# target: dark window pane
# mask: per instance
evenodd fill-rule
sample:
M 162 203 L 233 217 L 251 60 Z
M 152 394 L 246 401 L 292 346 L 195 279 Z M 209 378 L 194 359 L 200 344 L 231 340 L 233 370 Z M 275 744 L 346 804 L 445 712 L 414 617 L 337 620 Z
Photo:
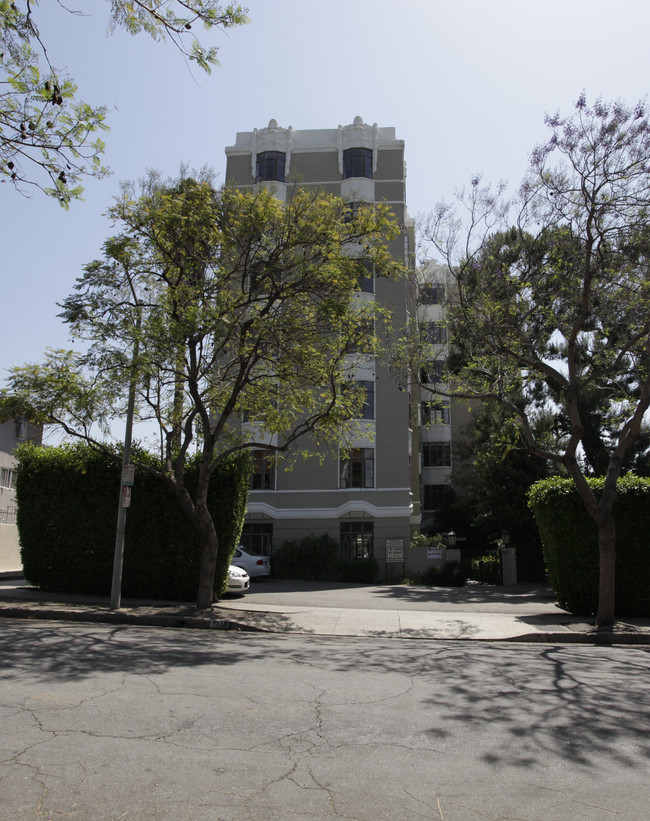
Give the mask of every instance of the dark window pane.
M 374 487 L 374 448 L 356 448 L 351 450 L 346 458 L 342 458 L 340 462 L 340 488 L 370 488 Z
M 257 155 L 256 170 L 256 179 L 258 182 L 263 181 L 272 181 L 285 182 L 285 163 L 286 155 L 282 152 L 265 152 Z
M 444 505 L 447 491 L 447 485 L 424 485 L 423 488 L 422 505 L 422 509 L 428 511 L 440 510 Z
M 432 423 L 450 425 L 450 417 L 449 400 L 443 399 L 427 401 L 421 402 L 421 421 L 424 426 Z
M 273 534 L 273 523 L 262 523 L 252 522 L 244 524 L 241 536 L 241 544 L 247 552 L 255 552 L 268 557 L 271 553 Z
M 352 148 L 344 151 L 343 154 L 344 178 L 361 177 L 372 179 L 372 150 L 365 148 Z
M 274 490 L 274 467 L 270 452 L 263 450 L 254 450 L 252 453 L 252 460 L 251 472 L 249 480 L 249 490 Z
M 357 559 L 372 558 L 374 550 L 374 522 L 361 521 L 363 522 L 342 522 L 340 525 L 340 553 L 342 558 L 347 559 Z
M 425 443 L 422 448 L 423 458 L 423 467 L 442 467 L 451 466 L 451 448 L 450 443 Z
M 438 304 L 441 296 L 441 286 L 436 283 L 427 283 L 419 286 L 418 301 L 419 303 L 425 305 Z

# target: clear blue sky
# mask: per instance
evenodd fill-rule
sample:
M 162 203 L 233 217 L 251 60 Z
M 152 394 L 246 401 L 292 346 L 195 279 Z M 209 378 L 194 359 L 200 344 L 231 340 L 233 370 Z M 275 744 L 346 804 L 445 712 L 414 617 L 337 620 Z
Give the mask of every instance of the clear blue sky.
M 68 347 L 66 332 L 57 317 L 57 305 L 70 291 L 84 264 L 95 258 L 112 228 L 103 215 L 115 196 L 120 180 L 140 178 L 149 167 L 173 176 L 183 161 L 196 168 L 208 163 L 223 180 L 225 164 L 224 147 L 234 143 L 236 132 L 265 126 L 271 118 L 296 129 L 334 128 L 360 115 L 366 122 L 395 127 L 399 138 L 406 140 L 407 198 L 411 215 L 430 209 L 437 200 L 448 198 L 477 171 L 487 180 L 519 181 L 532 146 L 545 138 L 544 111 L 569 112 L 579 93 L 635 102 L 648 92 L 650 5 L 646 0 L 383 0 L 249 0 L 251 25 L 209 38 L 220 46 L 221 67 L 208 76 L 189 69 L 172 45 L 156 44 L 144 35 L 133 38 L 122 32 L 106 37 L 108 3 L 101 0 L 70 0 L 69 8 L 84 8 L 86 16 L 72 17 L 51 0 L 44 1 L 37 10 L 53 65 L 66 68 L 78 81 L 82 99 L 112 107 L 105 159 L 114 176 L 86 184 L 86 201 L 73 204 L 68 212 L 39 194 L 25 200 L 8 185 L 0 185 L 2 284 L 0 372 L 27 361 L 39 361 L 46 347 Z

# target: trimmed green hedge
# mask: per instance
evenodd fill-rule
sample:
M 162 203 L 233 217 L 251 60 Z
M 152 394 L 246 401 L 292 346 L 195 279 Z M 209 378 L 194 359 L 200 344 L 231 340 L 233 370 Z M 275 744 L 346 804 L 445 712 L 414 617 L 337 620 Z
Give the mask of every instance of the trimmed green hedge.
M 273 552 L 271 563 L 273 575 L 282 578 L 308 580 L 332 580 L 337 560 L 339 547 L 337 541 L 326 533 L 319 536 L 312 534 L 297 541 L 285 541 L 279 549 Z
M 31 583 L 44 589 L 100 595 L 110 595 L 121 469 L 120 460 L 96 452 L 84 444 L 47 448 L 26 444 L 17 449 L 17 518 L 24 574 Z M 126 522 L 122 592 L 123 596 L 190 601 L 196 599 L 199 561 L 198 536 L 179 505 L 173 490 L 154 475 L 138 467 Z M 246 508 L 250 457 L 243 453 L 225 460 L 215 470 L 210 484 L 209 501 L 220 545 L 215 585 L 218 596 L 226 589 L 228 564 L 239 541 Z M 196 463 L 189 463 L 185 481 L 190 489 L 196 481 Z M 154 460 L 145 453 L 137 452 L 138 461 Z
M 596 613 L 598 601 L 599 565 L 598 528 L 586 511 L 574 483 L 568 479 L 550 478 L 534 483 L 529 492 L 529 504 L 533 512 L 542 541 L 547 570 L 560 606 L 575 614 L 590 615 Z M 616 615 L 650 616 L 650 479 L 629 475 L 619 479 L 613 510 L 616 528 Z M 604 478 L 587 480 L 598 498 L 602 491 Z
M 320 536 L 312 534 L 297 541 L 285 541 L 279 549 L 274 551 L 271 560 L 272 573 L 275 577 L 306 580 L 347 582 L 352 583 L 374 583 L 378 573 L 378 566 L 375 559 L 339 559 L 339 545 L 336 539 L 325 533 Z

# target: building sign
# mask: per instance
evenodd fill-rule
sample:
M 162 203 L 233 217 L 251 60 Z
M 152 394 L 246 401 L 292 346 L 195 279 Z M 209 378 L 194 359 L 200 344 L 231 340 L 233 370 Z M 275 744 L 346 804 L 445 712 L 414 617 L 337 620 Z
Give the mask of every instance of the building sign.
M 386 562 L 404 562 L 404 538 L 397 538 L 395 539 L 386 539 Z
M 427 559 L 432 560 L 437 560 L 442 559 L 443 553 L 443 549 L 440 547 L 428 547 L 427 550 Z

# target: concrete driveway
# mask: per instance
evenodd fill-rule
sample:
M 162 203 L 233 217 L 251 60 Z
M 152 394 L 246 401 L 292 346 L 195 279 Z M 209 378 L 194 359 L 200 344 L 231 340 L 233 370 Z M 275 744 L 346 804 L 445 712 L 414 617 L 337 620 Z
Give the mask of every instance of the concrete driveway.
M 462 588 L 453 588 L 397 585 L 393 584 L 377 585 L 363 585 L 328 582 L 299 581 L 267 578 L 253 581 L 250 590 L 241 598 L 226 598 L 223 603 L 234 604 L 291 606 L 300 607 L 348 608 L 366 610 L 396 610 L 442 612 L 458 611 L 478 613 L 499 613 L 513 615 L 556 614 L 565 613 L 555 603 L 555 598 L 552 588 L 546 584 L 505 586 L 470 584 Z

